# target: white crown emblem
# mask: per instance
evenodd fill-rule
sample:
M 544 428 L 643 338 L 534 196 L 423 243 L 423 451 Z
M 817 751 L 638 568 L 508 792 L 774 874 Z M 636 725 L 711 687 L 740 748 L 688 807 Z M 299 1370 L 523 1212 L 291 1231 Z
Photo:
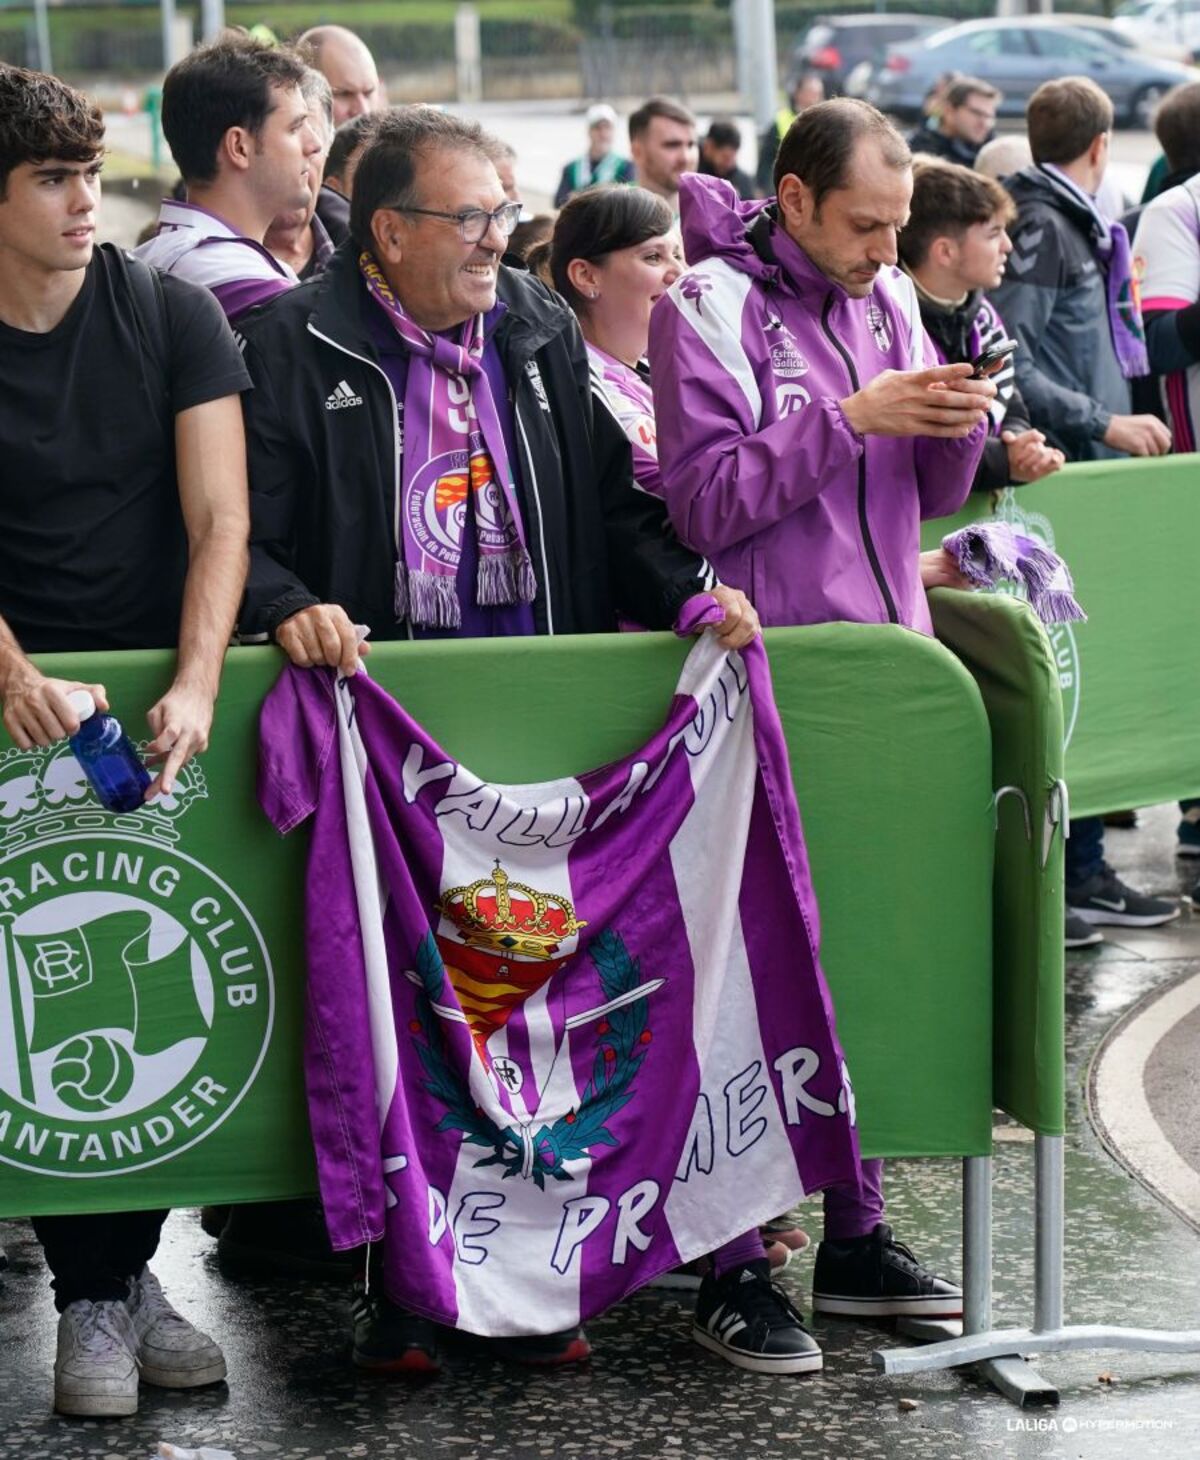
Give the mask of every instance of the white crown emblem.
M 66 743 L 55 747 L 25 751 L 13 747 L 0 755 L 0 856 L 22 850 L 72 832 L 116 831 L 150 837 L 169 846 L 180 840 L 176 823 L 194 801 L 207 798 L 205 779 L 196 761 L 189 762 L 178 774 L 173 792 L 168 796 L 160 796 L 136 812 L 117 814 L 105 810 L 96 798 L 79 763 Z M 138 748 L 145 751 L 145 741 Z

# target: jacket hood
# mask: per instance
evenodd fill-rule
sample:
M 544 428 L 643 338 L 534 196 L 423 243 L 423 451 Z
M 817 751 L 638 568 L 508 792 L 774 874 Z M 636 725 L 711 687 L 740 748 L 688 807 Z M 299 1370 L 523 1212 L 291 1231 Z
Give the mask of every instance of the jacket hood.
M 1061 213 L 1075 225 L 1090 236 L 1096 229 L 1096 221 L 1090 210 L 1070 196 L 1066 189 L 1055 185 L 1051 177 L 1034 163 L 1008 178 L 1005 185 L 1019 209 L 1035 202 Z
M 749 227 L 765 208 L 769 200 L 742 201 L 733 186 L 726 180 L 702 174 L 685 174 L 680 180 L 680 219 L 685 258 L 690 268 L 718 256 L 740 271 L 762 280 L 773 277 L 772 265 L 760 257 L 748 236 Z

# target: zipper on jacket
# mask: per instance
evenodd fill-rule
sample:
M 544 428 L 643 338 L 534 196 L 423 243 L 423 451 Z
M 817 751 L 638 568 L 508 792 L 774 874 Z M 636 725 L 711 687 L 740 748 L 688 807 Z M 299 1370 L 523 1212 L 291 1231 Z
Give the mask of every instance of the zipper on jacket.
M 398 404 L 391 382 L 383 368 L 375 361 L 350 349 L 316 329 L 310 319 L 306 326 L 308 332 L 328 345 L 378 372 L 383 379 L 392 403 L 394 503 L 394 545 L 397 563 L 401 552 L 400 514 L 401 510 L 401 474 L 400 470 L 401 450 Z M 410 640 L 414 637 L 411 622 L 406 618 L 407 635 Z M 393 563 L 393 574 L 397 570 Z
M 872 571 L 891 623 L 899 623 L 899 618 L 893 596 L 883 571 L 871 534 L 867 512 L 866 445 L 865 440 L 858 462 L 858 488 L 857 501 L 860 532 Z M 826 296 L 821 319 L 822 330 L 843 360 L 851 382 L 853 393 L 857 393 L 861 387 L 851 356 L 828 325 L 834 297 L 832 293 Z
M 529 483 L 538 518 L 538 538 L 542 561 L 542 582 L 544 588 L 548 635 L 554 635 L 554 631 L 550 578 L 544 538 L 544 518 L 533 457 L 524 422 L 521 415 L 520 404 L 514 393 L 510 398 L 514 417 L 518 428 L 529 472 Z

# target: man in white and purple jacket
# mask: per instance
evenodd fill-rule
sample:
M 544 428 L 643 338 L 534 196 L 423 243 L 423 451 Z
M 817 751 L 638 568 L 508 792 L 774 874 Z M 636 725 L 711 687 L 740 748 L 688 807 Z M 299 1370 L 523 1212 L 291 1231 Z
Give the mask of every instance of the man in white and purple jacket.
M 863 103 L 841 99 L 808 109 L 793 124 L 776 159 L 777 202 L 741 204 L 719 179 L 690 176 L 683 180 L 681 221 L 688 268 L 653 313 L 649 340 L 660 454 L 668 509 L 680 537 L 711 560 L 721 579 L 744 588 L 767 626 L 843 620 L 899 623 L 930 633 L 919 554 L 919 521 L 955 512 L 966 498 L 985 439 L 992 384 L 969 379 L 969 364 L 941 365 L 923 329 L 913 284 L 897 267 L 896 234 L 907 218 L 912 188 L 911 156 L 902 138 L 877 111 Z
M 722 581 L 744 589 L 767 626 L 839 621 L 887 622 L 931 633 L 925 586 L 959 581 L 942 553 L 920 555 L 919 521 L 954 512 L 967 498 L 984 443 L 993 385 L 971 378 L 970 364 L 941 365 L 922 325 L 914 287 L 897 265 L 897 233 L 908 217 L 912 186 L 911 154 L 883 115 L 861 102 L 837 100 L 809 108 L 796 119 L 780 145 L 775 171 L 777 201 L 740 205 L 730 185 L 712 177 L 685 177 L 681 186 L 683 240 L 689 266 L 651 315 L 649 357 L 654 384 L 659 459 L 668 511 L 681 539 L 709 558 Z M 814 1272 L 814 1311 L 846 1315 L 960 1316 L 961 1291 L 925 1269 L 884 1222 L 881 1161 L 865 1161 L 863 1191 L 831 1189 L 825 1195 L 825 1229 Z
M 186 186 L 188 201 L 163 200 L 157 234 L 136 251 L 144 261 L 167 273 L 212 290 L 230 321 L 299 283 L 296 272 L 273 257 L 263 242 L 274 218 L 308 208 L 319 180 L 323 147 L 302 90 L 307 68 L 296 54 L 232 33 L 189 54 L 168 71 L 163 88 L 163 129 Z

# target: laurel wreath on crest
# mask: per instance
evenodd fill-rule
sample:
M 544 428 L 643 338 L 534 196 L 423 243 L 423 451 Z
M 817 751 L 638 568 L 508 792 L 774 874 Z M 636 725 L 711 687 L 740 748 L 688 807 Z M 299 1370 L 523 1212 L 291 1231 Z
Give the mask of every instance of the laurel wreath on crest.
M 591 1076 L 577 1107 L 537 1130 L 532 1143 L 533 1158 L 529 1176 L 541 1190 L 548 1178 L 563 1182 L 574 1179 L 564 1163 L 589 1156 L 594 1147 L 619 1145 L 607 1123 L 633 1097 L 632 1087 L 651 1041 L 646 1005 L 646 994 L 610 1012 L 596 1025 L 597 1043 Z M 476 1105 L 448 1062 L 444 1034 L 433 1005 L 441 1001 L 445 982 L 445 967 L 431 932 L 427 932 L 417 950 L 416 967 L 423 992 L 417 996 L 414 1043 L 426 1075 L 424 1088 L 447 1109 L 436 1127 L 437 1131 L 460 1130 L 466 1144 L 490 1148 L 491 1153 L 474 1162 L 476 1167 L 502 1165 L 504 1178 L 522 1174 L 527 1161 L 524 1143 L 512 1126 L 501 1126 Z M 610 928 L 592 939 L 588 951 L 608 1002 L 637 988 L 642 981 L 639 960 L 631 957 L 621 936 Z

